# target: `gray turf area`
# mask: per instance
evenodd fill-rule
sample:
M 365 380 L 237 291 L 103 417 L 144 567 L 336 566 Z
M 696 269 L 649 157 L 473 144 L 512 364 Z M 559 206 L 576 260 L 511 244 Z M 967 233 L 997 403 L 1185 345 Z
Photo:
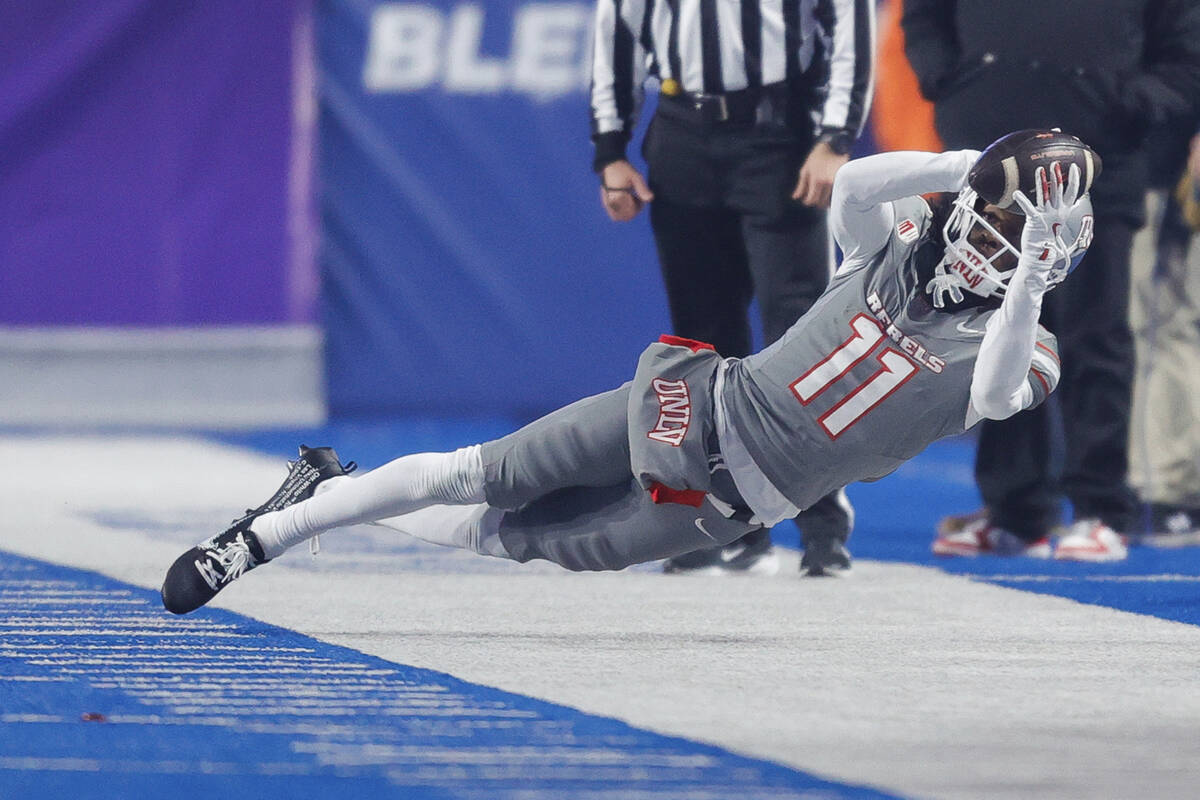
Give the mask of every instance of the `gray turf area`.
M 716 745 L 827 777 L 918 797 L 973 798 L 1190 797 L 1199 780 L 1200 632 L 1196 627 L 986 584 L 923 567 L 862 561 L 848 580 L 799 580 L 791 553 L 777 578 L 666 577 L 647 566 L 615 574 L 575 575 L 548 564 L 520 566 L 410 542 L 385 529 L 362 527 L 325 536 L 320 557 L 294 552 L 238 582 L 217 599 L 223 607 L 374 655 Z M 195 438 L 0 438 L 0 495 L 8 512 L 0 522 L 0 548 L 153 587 L 179 551 L 273 489 L 282 472 L 275 460 Z

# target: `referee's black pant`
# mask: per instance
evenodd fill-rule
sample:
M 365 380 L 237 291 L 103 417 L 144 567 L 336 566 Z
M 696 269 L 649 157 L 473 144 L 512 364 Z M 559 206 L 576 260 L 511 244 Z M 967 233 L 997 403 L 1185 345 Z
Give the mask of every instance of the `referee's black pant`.
M 707 123 L 689 119 L 685 109 L 663 97 L 644 140 L 643 153 L 649 168 L 648 182 L 655 195 L 650 216 L 675 334 L 711 343 L 722 356 L 742 357 L 753 352 L 748 307 L 757 300 L 766 345 L 775 341 L 810 307 L 828 284 L 831 260 L 825 210 L 807 207 L 791 198 L 802 165 L 814 142 L 810 135 L 795 133 L 783 117 L 752 122 Z M 831 494 L 797 517 L 804 543 L 832 538 L 845 542 L 850 532 L 850 512 Z

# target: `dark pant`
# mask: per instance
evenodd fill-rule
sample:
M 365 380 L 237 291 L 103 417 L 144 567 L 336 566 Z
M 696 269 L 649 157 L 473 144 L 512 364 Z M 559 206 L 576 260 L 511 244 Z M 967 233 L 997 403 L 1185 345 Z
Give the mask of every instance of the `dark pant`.
M 1128 437 L 1134 354 L 1128 319 L 1130 252 L 1134 225 L 1122 217 L 1096 215 L 1095 240 L 1077 270 L 1064 283 L 1044 296 L 1043 323 L 1058 337 L 1063 373 L 1057 392 L 1045 404 L 1002 421 L 984 420 L 980 429 L 975 468 L 976 479 L 993 523 L 1027 538 L 1039 538 L 1060 520 L 1060 499 L 1063 494 L 1072 502 L 1076 518 L 1097 517 L 1119 532 L 1129 529 L 1135 509 L 1135 498 L 1126 483 Z M 1065 445 L 1060 454 L 1056 446 L 1060 441 Z
M 649 183 L 656 196 L 649 210 L 675 334 L 711 343 L 722 356 L 742 357 L 753 352 L 748 310 L 752 299 L 758 302 L 766 344 L 776 341 L 808 309 L 828 284 L 830 257 L 825 210 L 806 207 L 791 198 L 802 164 L 813 143 L 810 137 L 795 135 L 783 120 L 767 119 L 756 124 L 704 124 L 681 117 L 662 101 L 645 139 L 643 152 L 649 166 Z M 796 520 L 806 541 L 813 537 L 847 540 L 850 530 L 849 512 L 831 494 Z

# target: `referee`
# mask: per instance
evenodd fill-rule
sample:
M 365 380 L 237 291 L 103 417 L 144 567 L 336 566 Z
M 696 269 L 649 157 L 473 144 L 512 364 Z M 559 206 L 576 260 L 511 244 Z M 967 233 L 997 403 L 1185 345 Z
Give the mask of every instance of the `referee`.
M 597 0 L 591 92 L 591 125 L 603 205 L 613 221 L 631 221 L 647 202 L 675 334 L 712 343 L 721 355 L 741 357 L 752 352 L 748 308 L 757 299 L 766 343 L 776 341 L 811 305 L 827 284 L 831 259 L 826 223 L 834 173 L 846 162 L 864 123 L 873 88 L 875 0 Z M 852 512 L 841 491 L 820 501 L 798 517 L 805 553 L 802 569 L 811 575 L 850 567 L 844 545 L 852 525 Z M 721 547 L 668 560 L 666 571 L 710 570 L 772 572 L 778 567 L 767 532 Z M 658 105 L 642 144 L 649 175 L 645 179 L 626 158 L 626 151 L 649 78 L 658 79 Z

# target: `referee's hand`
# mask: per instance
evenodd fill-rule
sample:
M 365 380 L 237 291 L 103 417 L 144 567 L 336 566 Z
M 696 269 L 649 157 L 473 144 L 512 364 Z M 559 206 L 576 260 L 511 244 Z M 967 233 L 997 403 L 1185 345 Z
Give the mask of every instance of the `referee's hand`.
M 791 197 L 807 206 L 819 208 L 829 208 L 831 203 L 832 189 L 835 174 L 839 168 L 849 161 L 848 155 L 839 155 L 832 150 L 827 143 L 821 142 L 815 145 L 801 168 L 797 184 Z
M 620 160 L 606 165 L 601 172 L 601 185 L 600 189 L 602 203 L 610 218 L 615 221 L 628 221 L 634 218 L 645 203 L 653 200 L 653 195 L 643 177 L 627 160 Z

